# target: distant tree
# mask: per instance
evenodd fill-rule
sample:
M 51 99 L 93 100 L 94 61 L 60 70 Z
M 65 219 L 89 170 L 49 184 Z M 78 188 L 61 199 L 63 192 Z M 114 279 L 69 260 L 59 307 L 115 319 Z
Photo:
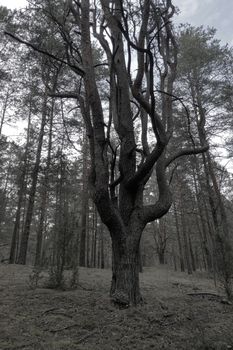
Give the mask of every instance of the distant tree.
M 229 80 L 226 75 L 226 71 L 228 71 L 231 64 L 231 53 L 227 47 L 221 47 L 219 41 L 214 38 L 215 30 L 209 28 L 205 31 L 202 27 L 196 28 L 187 25 L 180 34 L 180 56 L 178 68 L 178 82 L 180 82 L 181 93 L 186 95 L 187 103 L 191 111 L 188 122 L 190 131 L 194 129 L 202 145 L 210 142 L 211 136 L 226 130 L 221 120 L 228 120 L 228 115 L 226 112 L 226 101 L 222 96 L 222 90 L 229 85 Z M 197 179 L 199 183 L 200 188 L 205 190 L 206 194 L 204 201 L 205 208 L 199 208 L 203 226 L 203 246 L 206 253 L 207 264 L 211 269 L 210 255 L 203 220 L 203 214 L 209 225 L 208 231 L 211 236 L 213 253 L 216 260 L 216 264 L 220 279 L 224 281 L 225 289 L 229 297 L 232 298 L 233 256 L 233 250 L 230 236 L 229 225 L 223 198 L 218 181 L 213 158 L 209 150 L 204 154 L 202 154 L 201 159 L 197 156 L 194 159 Z M 204 174 L 204 181 L 201 179 L 200 172 L 201 166 Z M 206 124 L 206 128 L 202 127 Z M 205 209 L 206 213 L 202 213 Z

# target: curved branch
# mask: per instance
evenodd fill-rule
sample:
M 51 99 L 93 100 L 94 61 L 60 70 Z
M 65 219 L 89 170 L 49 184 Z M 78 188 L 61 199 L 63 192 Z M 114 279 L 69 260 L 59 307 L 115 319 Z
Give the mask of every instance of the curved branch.
M 175 160 L 183 156 L 198 154 L 206 152 L 209 148 L 209 145 L 205 145 L 201 147 L 192 148 L 188 148 L 182 149 L 176 153 L 170 156 L 166 161 L 166 165 L 165 166 L 167 167 Z
M 111 189 L 113 189 L 119 185 L 122 181 L 123 180 L 123 176 L 121 173 L 120 176 L 113 182 L 109 185 Z
M 156 147 L 154 149 L 147 158 L 146 160 L 140 167 L 133 177 L 128 181 L 127 186 L 128 187 L 134 187 L 138 185 L 146 176 L 151 170 L 156 162 L 159 158 L 161 155 L 163 151 L 165 146 L 161 143 L 157 143 Z
M 143 211 L 143 220 L 145 225 L 149 222 L 151 222 L 162 217 L 163 216 L 168 212 L 172 204 L 172 195 L 167 180 L 165 170 L 166 172 L 166 165 L 164 157 L 163 158 L 163 154 L 158 161 L 156 165 L 156 174 L 159 193 L 159 197 L 156 203 L 152 205 L 144 206 Z

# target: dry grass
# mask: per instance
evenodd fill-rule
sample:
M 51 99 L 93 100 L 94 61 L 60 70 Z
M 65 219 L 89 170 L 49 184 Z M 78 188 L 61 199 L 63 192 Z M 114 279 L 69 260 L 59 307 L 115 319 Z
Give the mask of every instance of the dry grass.
M 191 296 L 187 293 L 211 292 L 219 294 L 213 283 L 200 273 L 193 276 L 170 271 L 165 268 L 148 268 L 141 276 L 141 284 L 145 302 L 143 306 L 122 310 L 115 309 L 109 302 L 108 292 L 110 284 L 111 273 L 107 270 L 85 269 L 80 269 L 80 282 L 83 288 L 73 291 L 56 291 L 40 287 L 33 290 L 29 288 L 28 282 L 31 271 L 30 267 L 0 265 L 0 349 L 47 350 L 126 350 L 139 349 L 204 350 L 225 350 L 233 348 L 233 309 L 232 305 L 223 304 L 219 298 L 208 296 Z M 41 279 L 39 285 L 45 282 Z

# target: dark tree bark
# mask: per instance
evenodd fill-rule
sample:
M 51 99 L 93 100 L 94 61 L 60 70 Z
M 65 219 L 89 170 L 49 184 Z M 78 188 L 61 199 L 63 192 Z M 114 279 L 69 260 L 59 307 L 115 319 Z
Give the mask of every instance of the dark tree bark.
M 43 239 L 44 224 L 45 222 L 47 208 L 48 194 L 49 178 L 49 174 L 51 163 L 52 140 L 53 130 L 54 107 L 54 99 L 52 102 L 52 106 L 50 116 L 49 126 L 48 145 L 47 156 L 46 165 L 42 187 L 41 199 L 40 212 L 39 222 L 38 226 L 36 242 L 36 252 L 34 264 L 36 266 L 40 266 L 41 264 L 42 243 Z
M 167 88 L 162 101 L 162 116 L 155 111 L 155 97 L 153 89 L 154 81 L 154 64 L 152 50 L 145 48 L 150 12 L 150 1 L 144 1 L 141 25 L 137 45 L 132 42 L 129 36 L 122 6 L 122 2 L 117 0 L 113 2 L 113 7 L 109 7 L 109 2 L 105 0 L 101 1 L 104 17 L 111 34 L 113 48 L 111 50 L 103 34 L 103 26 L 98 34 L 94 26 L 94 32 L 105 51 L 109 61 L 111 84 L 111 94 L 110 98 L 112 109 L 113 123 L 120 140 L 119 161 L 120 177 L 110 184 L 110 194 L 108 189 L 109 179 L 109 166 L 107 154 L 109 142 L 105 134 L 103 112 L 95 77 L 90 36 L 89 17 L 89 1 L 83 0 L 81 4 L 82 11 L 81 22 L 81 45 L 84 71 L 85 71 L 84 79 L 87 102 L 90 106 L 92 117 L 92 121 L 86 116 L 86 124 L 90 140 L 92 172 L 91 182 L 93 199 L 97 207 L 102 220 L 108 228 L 112 239 L 113 257 L 111 296 L 114 302 L 125 305 L 138 304 L 141 300 L 139 285 L 139 248 L 142 232 L 146 224 L 165 215 L 171 206 L 172 200 L 170 191 L 166 176 L 166 168 L 174 160 L 183 155 L 204 151 L 204 148 L 194 150 L 184 149 L 167 157 L 166 152 L 166 147 L 172 135 L 173 126 L 172 117 L 172 98 L 173 84 L 176 73 L 176 57 L 177 49 L 174 37 L 170 26 L 166 22 L 165 30 L 161 36 L 161 51 L 166 47 L 165 42 L 169 42 L 169 46 L 163 53 L 163 62 L 165 66 L 165 73 L 161 75 L 161 86 L 163 90 Z M 131 92 L 134 98 L 149 116 L 157 142 L 156 146 L 149 154 L 146 142 L 146 133 L 143 134 L 144 156 L 138 168 L 136 161 L 136 145 L 131 104 Z M 158 201 L 153 205 L 143 206 L 143 193 L 145 185 L 149 179 L 155 165 L 159 194 Z M 128 53 L 129 57 L 132 48 L 137 50 L 138 60 L 138 72 L 133 82 L 129 84 L 130 78 L 129 74 L 130 64 L 128 60 L 128 68 L 125 60 L 123 36 L 128 44 Z M 149 76 L 150 96 L 145 98 L 141 93 L 145 71 L 145 62 L 146 58 L 150 62 L 148 71 Z M 169 0 L 166 15 L 165 21 L 169 21 L 174 12 L 174 8 Z M 159 22 L 158 26 L 163 25 L 162 18 L 156 18 Z M 119 196 L 117 197 L 115 189 L 119 185 Z M 71 10 L 78 17 L 77 11 L 71 6 Z M 143 123 L 144 128 L 147 123 Z
M 21 238 L 19 254 L 17 262 L 19 264 L 26 264 L 26 260 L 28 244 L 33 213 L 36 189 L 38 177 L 40 163 L 42 147 L 44 135 L 44 129 L 46 124 L 47 110 L 47 92 L 45 92 L 44 97 L 42 109 L 42 115 L 39 135 L 36 156 L 35 164 L 33 169 L 31 179 L 32 177 L 32 182 L 29 194 L 28 204 L 26 214 L 24 229 Z
M 212 271 L 213 267 L 212 254 L 213 256 L 213 248 L 210 246 L 209 241 L 212 240 L 211 228 L 210 228 L 206 211 L 201 204 L 205 202 L 205 197 L 204 199 L 205 192 L 205 188 L 204 190 L 203 185 L 199 175 L 200 171 L 199 162 L 197 157 L 194 158 L 195 163 L 195 167 L 196 169 L 193 168 L 194 187 L 195 189 L 196 200 L 198 208 L 198 211 L 201 223 L 202 231 L 200 231 L 200 228 L 198 224 L 200 238 L 201 242 L 201 246 L 204 253 L 207 266 L 209 271 Z M 199 184 L 200 191 L 198 188 L 198 182 Z M 195 173 L 195 169 L 196 171 L 196 175 Z M 207 226 L 206 224 L 207 221 Z M 208 238 L 209 235 L 209 240 Z
M 94 267 L 98 266 L 99 268 L 99 258 L 98 260 L 98 264 L 96 265 L 97 247 L 97 214 L 96 209 L 97 208 L 93 207 L 92 220 L 92 239 L 91 256 L 91 266 Z M 98 245 L 98 259 L 99 257 L 99 243 Z
M 4 186 L 3 190 L 1 194 L 2 200 L 0 206 L 0 234 L 1 236 L 2 227 L 2 223 L 4 222 L 6 214 L 6 210 L 8 201 L 8 197 L 7 195 L 9 182 L 11 173 L 11 170 L 12 164 L 10 160 L 7 169 L 6 177 Z
M 82 149 L 83 156 L 82 177 L 82 184 L 83 182 L 81 198 L 82 203 L 81 214 L 81 223 L 80 244 L 80 248 L 79 265 L 83 267 L 89 265 L 89 253 L 86 248 L 90 249 L 87 246 L 87 224 L 88 202 L 88 169 L 88 142 L 87 138 L 86 133 L 84 133 L 83 140 L 83 151 Z
M 184 260 L 183 249 L 181 238 L 181 236 L 179 224 L 179 220 L 177 210 L 176 204 L 175 202 L 173 203 L 174 211 L 176 226 L 177 240 L 178 244 L 179 252 L 180 268 L 183 273 L 185 270 Z
M 9 263 L 11 264 L 15 263 L 17 257 L 16 250 L 18 244 L 19 238 L 20 223 L 22 206 L 25 192 L 25 185 L 27 170 L 28 163 L 27 159 L 28 159 L 29 144 L 30 138 L 31 116 L 31 104 L 30 102 L 28 121 L 27 131 L 27 135 L 25 149 L 22 161 L 21 173 L 19 179 L 18 199 L 16 212 L 14 225 L 11 242 L 10 254 L 9 259 Z
M 233 256 L 233 248 L 230 240 L 229 229 L 226 212 L 221 193 L 214 170 L 210 152 L 207 151 L 206 155 L 202 154 L 203 163 L 205 174 L 209 203 L 211 210 L 214 227 L 214 249 L 215 259 L 219 276 L 223 281 L 226 293 L 229 299 L 233 299 L 233 284 L 232 286 L 233 268 L 232 262 Z M 206 112 L 204 108 L 200 92 L 197 85 L 195 88 L 191 83 L 191 88 L 193 100 L 196 102 L 195 107 L 195 114 L 199 137 L 201 144 L 205 143 L 207 139 L 205 130 L 201 127 L 201 123 L 205 123 L 206 117 Z M 200 122 L 198 119 L 199 116 Z
M 66 257 L 68 242 L 68 220 L 67 222 L 68 214 L 67 192 L 66 189 L 66 162 L 63 155 L 63 140 L 62 138 L 61 147 L 56 155 L 58 155 L 59 165 L 57 173 L 56 194 L 55 222 L 54 228 L 53 247 L 53 251 L 51 275 L 52 279 L 53 287 L 58 289 L 63 287 L 63 274 L 66 261 Z
M 183 207 L 182 208 L 183 203 L 181 201 L 180 206 L 181 204 L 181 217 L 182 227 L 182 231 L 184 246 L 184 253 L 186 264 L 188 274 L 192 274 L 192 268 L 191 259 L 189 242 L 188 238 L 188 234 L 187 232 L 188 228 L 186 222 L 186 220 Z M 182 199 L 180 200 L 182 201 Z
M 103 269 L 105 268 L 105 261 L 104 246 L 104 240 L 103 229 L 103 225 L 104 224 L 100 223 L 100 247 L 101 257 L 100 268 Z
M 154 225 L 155 229 L 154 233 L 154 238 L 156 246 L 156 250 L 159 258 L 159 263 L 162 265 L 166 264 L 165 263 L 165 254 L 167 242 L 168 237 L 167 236 L 167 230 L 165 222 L 160 219 L 158 225 Z
M 2 114 L 0 122 L 0 137 L 2 134 L 2 130 L 5 120 L 7 110 L 9 102 L 10 95 L 9 88 L 6 93 L 6 98 L 5 96 L 4 104 L 2 110 Z

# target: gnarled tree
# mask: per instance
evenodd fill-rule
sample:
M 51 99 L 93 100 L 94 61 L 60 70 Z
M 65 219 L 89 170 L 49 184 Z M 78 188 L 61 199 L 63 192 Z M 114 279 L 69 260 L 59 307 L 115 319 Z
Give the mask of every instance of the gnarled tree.
M 196 146 L 192 137 L 190 141 L 184 141 L 181 148 L 174 151 L 170 145 L 175 134 L 173 104 L 183 101 L 173 95 L 173 87 L 176 77 L 177 55 L 178 49 L 171 21 L 175 11 L 171 0 L 164 1 L 162 5 L 157 0 L 148 0 L 140 1 L 138 6 L 134 1 L 112 0 L 91 1 L 87 0 L 75 1 L 69 0 L 63 2 L 47 1 L 37 2 L 38 12 L 57 27 L 64 44 L 64 52 L 60 55 L 43 47 L 43 42 L 38 46 L 15 35 L 9 34 L 40 53 L 45 54 L 65 65 L 73 71 L 74 80 L 79 80 L 79 91 L 71 90 L 75 84 L 70 83 L 70 91 L 59 91 L 53 96 L 77 98 L 85 123 L 90 145 L 91 164 L 90 183 L 93 200 L 104 224 L 108 227 L 112 240 L 113 258 L 111 296 L 114 302 L 124 305 L 138 304 L 141 300 L 139 285 L 139 245 L 142 233 L 147 223 L 156 220 L 167 213 L 172 203 L 172 199 L 167 170 L 175 160 L 181 156 L 203 152 L 208 148 L 206 145 Z M 154 170 L 156 174 L 158 198 L 154 204 L 145 205 L 143 200 L 145 187 Z M 101 83 L 99 71 L 103 63 L 108 67 L 107 90 L 105 96 L 103 91 L 104 75 Z M 102 47 L 104 63 L 97 62 L 95 57 L 96 49 L 99 45 Z M 141 130 L 141 140 L 137 138 L 137 129 Z

